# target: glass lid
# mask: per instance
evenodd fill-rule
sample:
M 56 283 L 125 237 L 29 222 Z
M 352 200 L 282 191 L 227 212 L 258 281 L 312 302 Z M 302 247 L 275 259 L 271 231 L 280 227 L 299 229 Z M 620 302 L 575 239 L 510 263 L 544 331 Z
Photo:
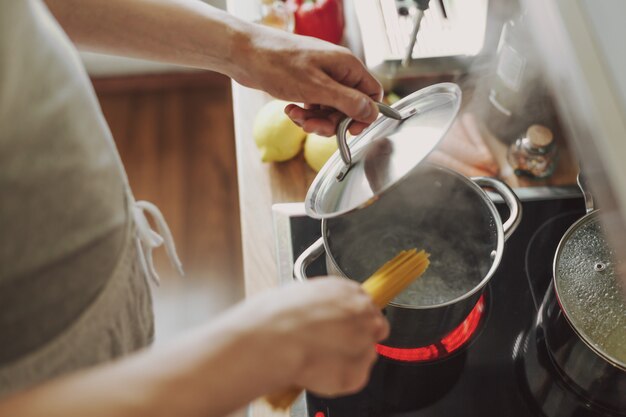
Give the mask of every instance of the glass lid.
M 626 370 L 626 301 L 624 297 L 625 291 L 621 287 L 616 270 L 619 265 L 614 253 L 608 245 L 597 210 L 574 224 L 566 234 L 558 248 L 554 264 L 555 286 L 560 305 L 572 326 L 586 343 L 591 348 L 614 365 Z
M 350 118 L 339 124 L 337 136 L 340 148 L 328 161 L 318 174 L 308 191 L 305 202 L 306 213 L 313 218 L 332 218 L 373 203 L 379 195 L 398 181 L 402 179 L 432 151 L 448 130 L 459 110 L 461 101 L 461 89 L 454 83 L 440 83 L 417 91 L 397 102 L 389 109 L 381 108 L 381 116 L 364 132 L 343 142 Z

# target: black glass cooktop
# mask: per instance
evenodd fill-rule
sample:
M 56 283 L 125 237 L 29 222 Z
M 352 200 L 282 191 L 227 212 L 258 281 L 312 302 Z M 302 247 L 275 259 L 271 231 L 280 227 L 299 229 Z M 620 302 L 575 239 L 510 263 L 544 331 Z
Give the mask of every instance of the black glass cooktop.
M 520 226 L 506 244 L 503 259 L 486 292 L 484 313 L 478 328 L 469 342 L 453 354 L 443 359 L 422 363 L 400 362 L 381 357 L 373 369 L 370 381 L 364 390 L 354 395 L 331 399 L 321 398 L 309 393 L 291 410 L 294 417 L 432 417 L 483 416 L 514 417 L 541 416 L 540 409 L 526 393 L 524 375 L 516 364 L 522 339 L 532 326 L 537 310 L 550 283 L 553 257 L 559 241 L 569 226 L 584 214 L 584 204 L 581 197 L 568 197 L 523 202 L 523 217 Z M 290 279 L 293 260 L 320 236 L 320 223 L 295 211 L 276 207 L 275 215 L 284 219 L 276 221 L 279 246 L 279 264 L 284 279 Z M 323 274 L 325 270 L 323 258 L 311 265 L 309 275 Z M 505 205 L 498 203 L 498 208 L 506 218 Z M 291 248 L 291 253 L 285 252 L 285 244 Z

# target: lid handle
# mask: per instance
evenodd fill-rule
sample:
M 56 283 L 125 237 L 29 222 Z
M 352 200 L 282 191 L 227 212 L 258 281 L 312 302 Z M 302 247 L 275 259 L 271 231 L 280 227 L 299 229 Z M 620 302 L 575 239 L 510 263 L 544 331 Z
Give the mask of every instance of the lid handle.
M 579 187 L 583 194 L 584 198 L 586 213 L 591 213 L 594 209 L 594 201 L 593 196 L 590 191 L 585 175 L 583 175 L 582 171 L 579 171 L 577 178 L 577 183 Z
M 344 167 L 337 176 L 337 181 L 342 181 L 352 165 L 352 159 L 351 152 L 347 143 L 347 129 L 354 119 L 347 117 L 338 124 L 336 138 L 340 155 L 344 163 Z M 379 102 L 375 102 L 381 114 L 392 119 L 399 120 L 404 119 L 398 110 Z

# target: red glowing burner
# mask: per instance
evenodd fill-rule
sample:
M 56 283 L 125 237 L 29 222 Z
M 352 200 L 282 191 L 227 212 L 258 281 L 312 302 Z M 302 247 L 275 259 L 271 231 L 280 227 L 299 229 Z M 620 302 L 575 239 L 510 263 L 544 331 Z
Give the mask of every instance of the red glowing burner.
M 438 342 L 427 346 L 414 348 L 399 348 L 391 347 L 380 344 L 377 345 L 377 352 L 381 355 L 388 358 L 400 361 L 409 362 L 424 362 L 442 358 L 447 356 L 454 352 L 464 345 L 472 336 L 477 330 L 485 309 L 484 294 L 478 301 L 475 306 L 464 321 L 447 335 Z

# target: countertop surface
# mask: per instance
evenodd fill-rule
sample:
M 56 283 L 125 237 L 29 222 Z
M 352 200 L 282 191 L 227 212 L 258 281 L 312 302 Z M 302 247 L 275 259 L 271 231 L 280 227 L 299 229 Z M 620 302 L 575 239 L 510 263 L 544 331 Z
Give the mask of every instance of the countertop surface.
M 294 160 L 277 164 L 262 163 L 259 152 L 254 143 L 252 133 L 252 125 L 256 114 L 261 106 L 272 98 L 268 95 L 242 86 L 233 81 L 232 88 L 236 143 L 237 168 L 241 222 L 244 276 L 246 296 L 248 296 L 278 285 L 278 276 L 271 207 L 275 203 L 304 201 L 307 189 L 316 174 L 304 162 L 301 155 Z M 229 0 L 226 7 L 230 13 L 248 20 L 253 20 L 258 11 L 258 2 L 253 0 Z M 250 410 L 250 417 L 287 416 L 286 412 L 274 412 L 260 399 L 251 405 Z
M 245 291 L 248 296 L 278 285 L 278 274 L 271 208 L 274 203 L 303 201 L 309 184 L 316 174 L 304 163 L 301 155 L 293 160 L 277 164 L 263 164 L 252 137 L 252 123 L 259 108 L 270 99 L 269 95 L 241 86 L 233 81 L 233 103 L 235 116 L 236 149 L 242 241 L 243 263 Z M 273 412 L 263 401 L 259 400 L 252 404 L 249 417 L 287 416 L 287 413 Z M 241 1 L 234 0 L 228 4 Z
M 315 176 L 315 172 L 305 164 L 301 155 L 290 161 L 270 164 L 261 162 L 260 154 L 253 140 L 252 127 L 256 114 L 262 105 L 272 99 L 270 96 L 262 92 L 244 87 L 233 81 L 232 88 L 236 143 L 237 169 L 241 217 L 243 258 L 246 294 L 251 295 L 270 287 L 276 286 L 278 282 L 271 206 L 276 203 L 303 201 L 309 185 Z M 228 0 L 227 7 L 230 13 L 248 20 L 253 20 L 258 13 L 258 0 Z

